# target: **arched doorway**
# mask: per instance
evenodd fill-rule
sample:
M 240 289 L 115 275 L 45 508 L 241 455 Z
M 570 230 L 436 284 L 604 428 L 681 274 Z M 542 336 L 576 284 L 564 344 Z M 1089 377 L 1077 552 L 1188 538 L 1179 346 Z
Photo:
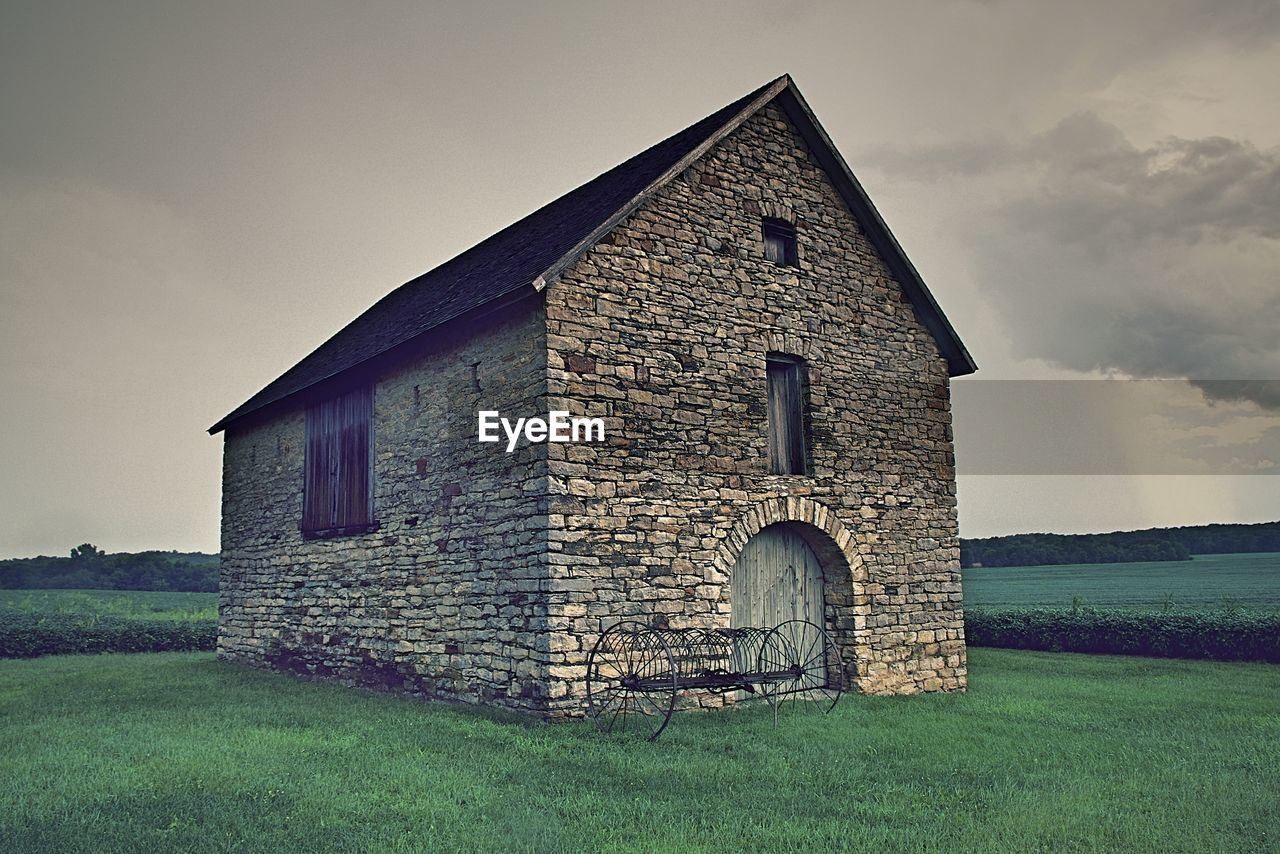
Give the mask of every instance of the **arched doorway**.
M 821 627 L 826 627 L 824 575 L 820 561 L 795 524 L 780 523 L 764 527 L 747 541 L 736 561 L 730 578 L 731 627 L 771 627 L 793 619 L 807 620 Z

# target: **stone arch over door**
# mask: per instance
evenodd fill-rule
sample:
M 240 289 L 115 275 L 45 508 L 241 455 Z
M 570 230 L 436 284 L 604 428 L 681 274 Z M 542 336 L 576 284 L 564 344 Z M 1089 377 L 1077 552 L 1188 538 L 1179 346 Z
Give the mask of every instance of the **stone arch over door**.
M 728 580 L 721 593 L 721 606 L 733 620 L 734 574 L 742 569 L 740 562 L 745 553 L 747 564 L 757 559 L 761 534 L 775 542 L 774 546 L 798 563 L 806 559 L 795 539 L 801 539 L 820 567 L 822 623 L 840 649 L 850 677 L 856 681 L 865 676 L 870 652 L 867 624 L 870 608 L 866 591 L 867 571 L 858 552 L 854 536 L 828 507 L 808 498 L 793 497 L 765 502 L 752 508 L 731 527 L 716 554 L 715 564 Z

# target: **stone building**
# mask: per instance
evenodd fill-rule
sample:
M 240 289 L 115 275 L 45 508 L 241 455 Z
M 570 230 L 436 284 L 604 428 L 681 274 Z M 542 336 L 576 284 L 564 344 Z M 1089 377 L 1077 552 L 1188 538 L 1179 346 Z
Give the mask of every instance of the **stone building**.
M 856 691 L 886 693 L 963 689 L 966 675 L 948 378 L 976 370 L 967 351 L 788 76 L 781 77 L 569 193 L 441 266 L 399 287 L 209 430 L 224 433 L 219 655 L 223 658 L 419 694 L 560 715 L 581 711 L 586 655 L 602 630 L 623 618 L 661 619 L 676 627 L 761 623 L 800 614 L 822 622 L 837 641 Z M 515 420 L 560 411 L 602 420 L 604 441 L 548 442 L 479 442 L 481 412 Z M 741 591 L 780 587 L 793 591 L 788 601 L 762 604 Z

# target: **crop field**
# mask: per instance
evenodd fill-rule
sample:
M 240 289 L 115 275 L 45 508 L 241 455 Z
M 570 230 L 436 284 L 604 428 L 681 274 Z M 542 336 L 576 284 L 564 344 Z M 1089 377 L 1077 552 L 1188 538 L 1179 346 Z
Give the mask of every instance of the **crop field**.
M 8 610 L 28 613 L 116 617 L 137 619 L 190 620 L 217 619 L 217 593 L 162 592 L 106 590 L 62 590 L 0 589 L 0 611 Z
M 1280 553 L 1200 555 L 1189 561 L 1092 564 L 1023 567 L 992 567 L 964 568 L 963 575 L 965 605 L 991 608 L 1044 606 L 1049 607 L 1083 604 L 1097 607 L 1183 610 L 1234 608 L 1273 612 L 1280 611 Z
M 963 577 L 966 606 L 999 607 L 1069 607 L 1076 603 L 1094 606 L 1176 610 L 1234 608 L 1280 612 L 1280 553 L 1197 556 L 1191 561 L 1012 567 L 964 568 Z M 0 609 L 35 613 L 113 616 L 140 619 L 204 620 L 217 618 L 217 593 L 194 593 L 100 590 L 0 590 Z
M 546 724 L 509 715 L 365 692 L 217 662 L 210 653 L 74 656 L 0 661 L 0 847 L 7 851 L 562 850 L 1262 851 L 1280 848 L 1280 666 L 972 649 L 970 692 L 899 697 L 847 696 L 829 716 L 792 715 L 775 728 L 767 710 L 682 714 L 657 743 L 601 735 L 584 722 Z
M 216 639 L 217 615 L 217 593 L 200 593 L 100 590 L 4 590 L 0 590 L 0 658 L 28 657 L 51 654 L 212 649 Z

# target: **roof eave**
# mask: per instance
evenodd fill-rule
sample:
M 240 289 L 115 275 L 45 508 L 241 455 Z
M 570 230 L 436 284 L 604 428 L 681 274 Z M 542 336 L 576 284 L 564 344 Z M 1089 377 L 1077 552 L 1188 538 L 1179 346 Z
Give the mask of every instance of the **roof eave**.
M 421 346 L 432 336 L 443 334 L 446 329 L 502 310 L 538 293 L 538 289 L 529 283 L 508 291 L 465 311 L 446 318 L 406 340 L 335 372 L 277 399 L 253 406 L 252 399 L 222 418 L 207 430 L 208 434 L 215 435 L 234 424 L 264 413 L 288 408 L 318 388 L 332 384 L 344 376 L 371 368 L 380 362 L 395 363 L 408 351 Z

